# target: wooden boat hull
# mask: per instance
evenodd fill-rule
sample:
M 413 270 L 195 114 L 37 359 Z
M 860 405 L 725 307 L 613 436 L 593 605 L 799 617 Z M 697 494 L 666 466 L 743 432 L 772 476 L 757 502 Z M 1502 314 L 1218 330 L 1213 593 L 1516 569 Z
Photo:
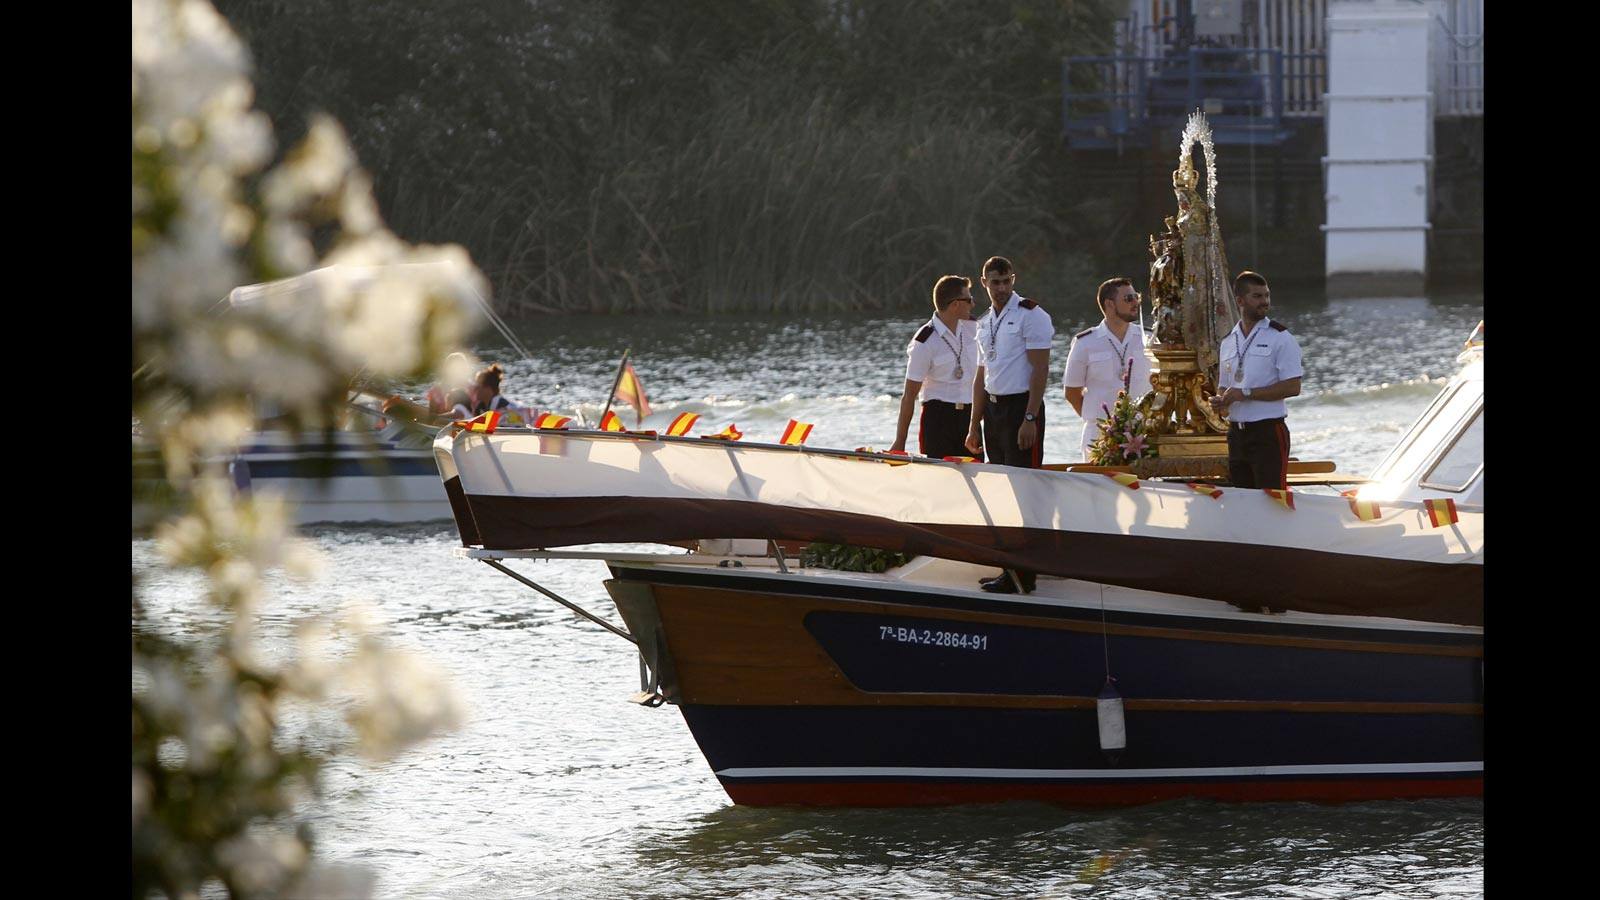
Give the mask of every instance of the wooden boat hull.
M 1307 617 L 1112 610 L 1045 602 L 1005 603 L 950 592 L 716 569 L 696 572 L 613 562 L 607 587 L 671 703 L 676 703 L 727 794 L 737 803 L 863 806 L 936 804 L 1030 799 L 1075 805 L 1119 805 L 1193 796 L 1229 800 L 1345 800 L 1481 795 L 1483 730 L 1481 629 L 1364 619 L 1308 625 Z M 1109 668 L 1126 703 L 1127 748 L 1114 756 L 1100 750 L 1095 703 Z

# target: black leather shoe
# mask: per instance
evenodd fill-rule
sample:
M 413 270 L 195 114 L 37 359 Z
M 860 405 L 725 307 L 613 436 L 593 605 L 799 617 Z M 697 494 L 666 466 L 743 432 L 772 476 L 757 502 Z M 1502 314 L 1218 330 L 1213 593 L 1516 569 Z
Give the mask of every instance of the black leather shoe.
M 990 585 L 997 582 L 1009 580 L 1007 573 L 1003 572 L 999 575 L 980 579 L 979 583 L 981 587 L 986 589 Z
M 1017 589 L 1008 575 L 991 580 L 980 582 L 981 589 L 986 592 L 1001 594 L 1013 594 L 1017 593 Z

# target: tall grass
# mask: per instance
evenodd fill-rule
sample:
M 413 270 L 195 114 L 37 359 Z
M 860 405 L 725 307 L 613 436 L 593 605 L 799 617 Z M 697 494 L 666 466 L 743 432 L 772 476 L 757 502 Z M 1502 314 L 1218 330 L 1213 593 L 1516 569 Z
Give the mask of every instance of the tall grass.
M 1077 290 L 1088 261 L 1055 134 L 1060 56 L 1111 33 L 1105 0 L 765 0 L 736 7 L 705 0 L 656 5 L 606 0 L 545 0 L 526 6 L 442 0 L 420 5 L 381 0 L 349 9 L 305 0 L 276 0 L 274 10 L 233 0 L 262 62 L 264 106 L 329 108 L 348 124 L 391 227 L 409 239 L 463 242 L 495 285 L 497 305 L 512 313 L 649 313 L 923 308 L 934 279 L 949 272 L 973 276 L 989 254 L 1011 256 L 1025 272 L 1058 274 L 1074 283 L 1026 283 L 1048 295 Z

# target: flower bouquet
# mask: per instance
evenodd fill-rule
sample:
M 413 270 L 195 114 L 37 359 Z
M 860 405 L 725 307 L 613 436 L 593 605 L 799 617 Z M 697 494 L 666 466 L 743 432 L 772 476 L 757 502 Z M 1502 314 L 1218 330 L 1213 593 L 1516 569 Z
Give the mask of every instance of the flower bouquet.
M 1130 359 L 1123 380 L 1124 386 L 1111 407 L 1101 406 L 1104 416 L 1099 423 L 1100 434 L 1090 446 L 1089 463 L 1102 466 L 1127 466 L 1156 457 L 1157 451 L 1152 442 L 1155 423 L 1139 410 L 1129 392 L 1132 364 Z

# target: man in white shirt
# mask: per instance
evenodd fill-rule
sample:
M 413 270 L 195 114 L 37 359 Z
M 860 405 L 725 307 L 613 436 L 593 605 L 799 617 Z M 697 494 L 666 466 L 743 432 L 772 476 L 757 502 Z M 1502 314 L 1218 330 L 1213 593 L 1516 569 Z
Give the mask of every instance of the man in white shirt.
M 977 369 L 976 324 L 971 314 L 973 303 L 970 278 L 948 274 L 937 281 L 931 294 L 935 315 L 915 333 L 907 348 L 906 378 L 892 451 L 904 451 L 912 415 L 920 393 L 919 448 L 923 455 L 936 458 L 967 455 L 963 442 L 967 432 L 973 383 Z M 974 454 L 980 461 L 984 458 L 981 449 Z
M 1267 317 L 1270 307 L 1270 290 L 1264 277 L 1247 269 L 1236 278 L 1233 286 L 1242 321 L 1220 342 L 1218 386 L 1220 393 L 1209 399 L 1214 409 L 1228 417 L 1229 479 L 1236 487 L 1287 489 L 1286 479 L 1290 437 L 1285 421 L 1287 409 L 1284 399 L 1299 395 L 1303 373 L 1300 348 L 1286 326 Z
M 1036 303 L 1013 292 L 1017 274 L 1008 258 L 995 256 L 983 263 L 982 276 L 992 308 L 977 322 L 978 367 L 972 390 L 973 403 L 965 446 L 975 454 L 986 448 L 989 462 L 1031 468 L 1040 468 L 1045 423 L 1043 400 L 1054 328 L 1049 315 Z M 1018 570 L 1015 581 L 1006 574 L 981 582 L 984 590 L 997 593 L 1032 592 L 1036 574 Z M 979 438 L 980 423 L 984 434 Z
M 1107 417 L 1126 381 L 1129 395 L 1136 400 L 1150 390 L 1151 365 L 1144 351 L 1144 333 L 1137 323 L 1141 299 L 1128 277 L 1107 279 L 1097 289 L 1096 302 L 1103 315 L 1101 324 L 1076 334 L 1069 350 L 1064 375 L 1065 399 L 1084 420 L 1080 444 L 1084 460 L 1090 459 L 1090 447 L 1099 438 L 1101 421 Z

